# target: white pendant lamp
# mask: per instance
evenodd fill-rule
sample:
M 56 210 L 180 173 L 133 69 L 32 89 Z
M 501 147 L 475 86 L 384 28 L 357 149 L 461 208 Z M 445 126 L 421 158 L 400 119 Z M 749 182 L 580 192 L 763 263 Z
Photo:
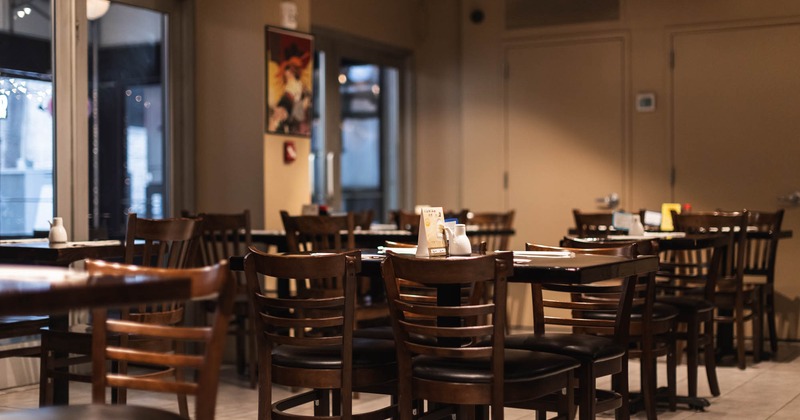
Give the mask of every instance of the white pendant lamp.
M 108 10 L 110 6 L 110 0 L 87 0 L 86 6 L 87 14 L 87 18 L 90 20 L 95 20 L 101 18 Z

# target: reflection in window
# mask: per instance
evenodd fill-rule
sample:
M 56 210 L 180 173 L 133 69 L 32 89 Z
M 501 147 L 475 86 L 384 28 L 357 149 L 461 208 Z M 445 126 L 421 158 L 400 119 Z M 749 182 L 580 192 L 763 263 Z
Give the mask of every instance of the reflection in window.
M 162 218 L 167 216 L 166 174 L 165 159 L 167 147 L 166 57 L 164 47 L 166 15 L 160 12 L 113 2 L 104 17 L 90 22 L 89 33 L 89 96 L 95 98 L 90 120 L 90 192 L 89 196 L 90 220 L 90 237 L 94 239 L 104 237 L 121 238 L 125 233 L 127 214 L 132 212 L 147 218 Z
M 47 221 L 53 217 L 54 200 L 53 92 L 52 85 L 50 0 L 0 1 L 0 237 L 29 237 L 34 235 L 34 231 L 47 231 L 49 227 Z
M 0 236 L 31 236 L 35 230 L 48 230 L 47 221 L 51 218 L 53 211 L 53 185 L 52 86 L 50 82 L 14 77 L 0 77 Z
M 341 127 L 342 143 L 341 166 L 341 181 L 343 210 L 353 211 L 373 209 L 374 214 L 383 214 L 381 163 L 381 98 L 380 83 L 381 67 L 373 64 L 354 64 L 341 66 L 339 79 L 342 102 L 342 120 Z

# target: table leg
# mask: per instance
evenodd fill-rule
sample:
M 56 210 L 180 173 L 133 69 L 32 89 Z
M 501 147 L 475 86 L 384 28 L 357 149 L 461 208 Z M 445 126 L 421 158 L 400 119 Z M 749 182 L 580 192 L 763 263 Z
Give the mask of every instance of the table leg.
M 69 381 L 60 374 L 53 379 L 53 401 L 54 405 L 69 405 Z M 53 315 L 49 317 L 49 328 L 54 331 L 67 331 L 69 327 L 69 319 L 68 315 Z M 62 360 L 68 358 L 68 353 L 58 352 L 54 354 L 55 360 Z M 69 368 L 68 365 L 57 369 L 58 371 L 68 372 Z

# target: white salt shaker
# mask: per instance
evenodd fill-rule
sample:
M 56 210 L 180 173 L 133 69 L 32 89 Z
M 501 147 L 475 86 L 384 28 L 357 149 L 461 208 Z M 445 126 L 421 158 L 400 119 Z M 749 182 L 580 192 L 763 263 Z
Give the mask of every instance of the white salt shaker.
M 63 243 L 67 242 L 67 233 L 65 228 L 63 224 L 63 219 L 60 217 L 56 217 L 51 221 L 47 221 L 50 225 L 50 230 L 48 238 L 50 243 Z
M 456 224 L 455 227 L 454 237 L 450 240 L 450 244 L 449 253 L 452 256 L 471 255 L 472 251 L 471 244 L 466 234 L 466 224 Z

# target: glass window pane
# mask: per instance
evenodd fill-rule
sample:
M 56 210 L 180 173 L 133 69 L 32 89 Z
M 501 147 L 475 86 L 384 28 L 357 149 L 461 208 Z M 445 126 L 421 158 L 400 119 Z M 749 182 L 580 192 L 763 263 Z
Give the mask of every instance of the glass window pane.
M 53 93 L 52 86 L 50 0 L 33 0 L 26 2 L 0 2 L 0 15 L 5 16 L 0 21 L 0 237 L 31 237 L 37 231 L 45 232 L 49 229 L 47 221 L 52 218 L 54 205 L 54 180 Z
M 131 211 L 148 218 L 164 218 L 167 210 L 166 185 L 166 87 L 165 39 L 166 15 L 160 12 L 113 2 L 108 12 L 102 17 L 89 23 L 89 43 L 90 95 L 93 99 L 90 123 L 90 219 L 90 227 L 94 238 L 103 236 L 124 237 L 127 215 Z
M 380 188 L 380 120 L 376 117 L 372 118 L 343 118 L 342 123 L 342 133 L 343 149 L 341 157 L 341 181 L 343 189 L 356 188 Z

